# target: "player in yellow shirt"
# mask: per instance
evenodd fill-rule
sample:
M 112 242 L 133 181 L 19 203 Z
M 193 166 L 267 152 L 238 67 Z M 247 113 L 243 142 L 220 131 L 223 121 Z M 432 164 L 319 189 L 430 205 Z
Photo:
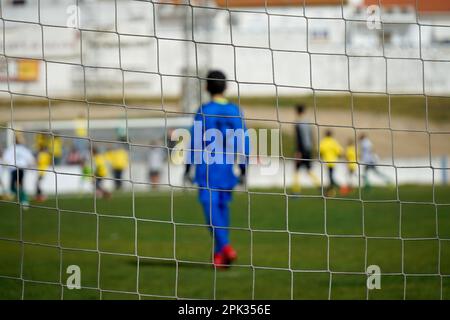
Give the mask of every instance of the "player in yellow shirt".
M 74 129 L 76 138 L 73 139 L 73 146 L 83 158 L 88 158 L 90 152 L 89 141 L 87 138 L 89 133 L 88 132 L 88 120 L 85 116 L 84 113 L 80 113 L 74 121 Z
M 52 157 L 48 150 L 45 146 L 41 145 L 41 146 L 37 154 L 37 160 L 38 178 L 36 184 L 36 201 L 41 202 L 45 201 L 46 199 L 42 192 L 41 184 L 46 172 L 51 165 L 52 161 Z
M 325 136 L 320 142 L 320 153 L 321 159 L 325 164 L 328 171 L 329 185 L 326 191 L 326 195 L 331 195 L 335 194 L 335 188 L 338 186 L 334 178 L 334 171 L 336 163 L 342 155 L 343 151 L 342 147 L 339 143 L 333 136 L 332 130 L 328 130 L 325 132 Z
M 108 176 L 108 172 L 107 159 L 105 154 L 99 152 L 98 147 L 93 147 L 92 154 L 93 152 L 93 160 L 95 169 L 94 170 L 95 185 L 96 191 L 96 195 L 101 198 L 110 198 L 110 193 L 103 188 L 102 184 L 104 179 Z
M 125 148 L 121 147 L 117 147 L 117 148 L 109 150 L 106 154 L 107 159 L 110 164 L 113 171 L 113 176 L 115 180 L 115 189 L 119 191 L 122 187 L 122 179 L 123 173 L 127 168 L 129 164 L 129 156 L 128 152 Z
M 356 146 L 353 139 L 349 139 L 346 148 L 345 153 L 345 157 L 347 164 L 347 185 L 342 187 L 341 189 L 341 193 L 345 195 L 351 192 L 353 185 L 353 179 L 355 175 L 358 168 L 358 162 L 357 164 L 358 159 L 356 151 Z
M 86 119 L 84 115 L 85 114 L 80 113 L 75 120 L 75 124 L 74 124 L 76 136 L 80 138 L 84 138 L 88 136 L 87 120 Z
M 63 151 L 63 142 L 61 137 L 57 136 L 53 136 L 48 139 L 48 150 L 53 157 L 54 159 L 55 165 L 59 165 L 61 162 Z
M 48 136 L 42 133 L 37 133 L 35 136 L 34 148 L 39 151 L 40 150 L 44 147 L 47 147 L 48 145 Z

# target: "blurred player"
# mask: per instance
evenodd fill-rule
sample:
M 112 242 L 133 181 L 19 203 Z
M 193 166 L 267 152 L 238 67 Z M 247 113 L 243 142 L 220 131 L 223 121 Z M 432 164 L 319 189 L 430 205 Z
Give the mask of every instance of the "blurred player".
M 51 155 L 48 151 L 47 147 L 46 147 L 42 145 L 39 150 L 37 154 L 37 160 L 38 176 L 36 184 L 36 201 L 41 202 L 45 201 L 46 197 L 43 195 L 41 186 L 42 182 L 43 179 L 46 173 L 46 171 L 51 164 L 52 160 L 52 156 Z
M 86 138 L 88 137 L 88 126 L 87 124 L 88 122 L 83 113 L 80 113 L 74 121 L 75 134 L 77 138 L 76 137 L 73 141 L 74 148 L 75 147 L 78 151 L 85 160 L 89 155 L 89 142 Z
M 249 154 L 249 144 L 248 137 L 243 134 L 239 137 L 230 139 L 229 133 L 240 129 L 242 134 L 246 130 L 240 107 L 227 101 L 224 95 L 226 88 L 226 76 L 220 71 L 211 71 L 207 76 L 207 90 L 211 96 L 211 101 L 201 106 L 195 116 L 194 125 L 191 130 L 191 139 L 190 150 L 197 150 L 188 153 L 190 162 L 186 165 L 185 180 L 190 180 L 190 168 L 195 165 L 195 177 L 194 181 L 199 187 L 199 200 L 203 208 L 206 222 L 210 227 L 215 242 L 214 255 L 214 267 L 226 267 L 237 258 L 237 254 L 230 244 L 229 237 L 230 216 L 229 206 L 232 196 L 231 191 L 239 182 L 244 183 L 246 172 L 246 158 Z M 203 134 L 212 131 L 218 132 L 222 135 L 224 146 L 234 141 L 232 152 L 231 157 L 241 157 L 239 162 L 240 178 L 236 177 L 233 171 L 235 160 L 232 164 L 226 159 L 225 150 L 219 154 L 204 147 L 207 141 Z M 210 161 L 210 157 L 215 157 L 216 161 Z
M 24 138 L 17 133 L 15 143 L 8 147 L 4 152 L 3 157 L 5 164 L 12 166 L 10 171 L 11 175 L 11 180 L 10 190 L 14 193 L 20 204 L 28 207 L 29 203 L 28 196 L 23 186 L 25 173 L 25 169 L 30 167 L 30 166 L 34 165 L 35 161 L 34 157 L 30 149 L 24 145 Z
M 161 172 L 163 168 L 166 157 L 166 151 L 163 147 L 158 147 L 162 142 L 158 140 L 150 141 L 150 145 L 148 155 L 149 178 L 153 188 L 157 188 L 160 181 Z
M 41 148 L 49 146 L 48 145 L 48 137 L 46 134 L 40 133 L 35 134 L 34 150 L 41 150 Z
M 113 173 L 115 188 L 116 191 L 122 189 L 122 184 L 123 172 L 128 168 L 129 162 L 129 155 L 126 149 L 129 145 L 125 146 L 119 146 L 116 148 L 110 150 L 106 153 L 106 157 L 111 166 Z
M 338 186 L 335 180 L 334 175 L 334 171 L 336 163 L 343 153 L 343 149 L 336 139 L 334 138 L 331 130 L 327 130 L 325 133 L 325 137 L 320 141 L 320 150 L 321 160 L 324 162 L 328 172 L 329 184 L 328 188 L 326 190 L 326 196 L 335 196 L 335 190 Z
M 82 165 L 85 161 L 86 158 L 83 156 L 75 146 L 72 146 L 68 153 L 66 157 L 65 162 L 70 165 Z
M 356 147 L 353 139 L 349 139 L 347 143 L 346 149 L 345 152 L 345 156 L 347 167 L 347 183 L 346 185 L 341 187 L 341 189 L 340 193 L 344 195 L 349 194 L 352 190 L 354 185 L 353 181 L 356 174 L 358 163 L 357 165 L 357 160 Z
M 87 160 L 83 159 L 80 164 L 81 168 L 81 176 L 79 182 L 79 195 L 81 196 L 83 192 L 86 188 L 86 186 L 90 186 L 93 174 L 91 166 Z
M 364 187 L 368 190 L 371 186 L 370 184 L 369 173 L 372 172 L 380 178 L 387 184 L 391 184 L 389 177 L 380 171 L 378 169 L 376 165 L 378 161 L 378 157 L 373 151 L 373 145 L 371 141 L 367 136 L 364 132 L 359 138 L 361 158 L 361 163 L 365 165 L 363 176 Z
M 98 147 L 93 147 L 92 154 L 93 152 L 93 160 L 95 168 L 94 173 L 95 184 L 96 196 L 100 198 L 109 198 L 110 194 L 103 186 L 104 179 L 107 177 L 108 173 L 107 160 L 105 155 L 99 152 Z
M 55 166 L 61 164 L 61 162 L 63 154 L 63 142 L 61 137 L 57 136 L 53 136 L 48 139 L 48 146 L 47 148 L 49 153 L 53 156 Z
M 293 188 L 293 192 L 299 193 L 301 191 L 300 176 L 300 170 L 303 166 L 305 168 L 311 180 L 317 188 L 320 184 L 319 180 L 312 170 L 312 162 L 314 141 L 313 136 L 313 128 L 311 124 L 304 118 L 305 111 L 305 107 L 302 105 L 297 105 L 296 108 L 298 119 L 296 126 L 295 125 L 297 147 L 296 152 L 296 170 L 294 178 Z

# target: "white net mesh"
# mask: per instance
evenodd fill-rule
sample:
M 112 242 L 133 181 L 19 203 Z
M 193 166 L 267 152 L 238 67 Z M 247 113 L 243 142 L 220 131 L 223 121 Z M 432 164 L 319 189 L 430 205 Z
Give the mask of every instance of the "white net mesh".
M 0 204 L 0 274 L 0 297 L 16 299 L 125 298 L 226 299 L 412 299 L 417 298 L 448 299 L 450 295 L 450 209 L 448 181 L 450 78 L 450 8 L 445 1 L 312 1 L 136 1 L 126 0 L 2 1 L 1 5 L 0 118 L 2 200 Z M 247 184 L 232 191 L 230 233 L 239 258 L 227 271 L 212 265 L 215 240 L 209 234 L 197 196 L 198 186 L 183 184 L 183 156 L 170 137 L 178 129 L 189 129 L 198 106 L 210 98 L 204 89 L 208 70 L 221 69 L 228 77 L 227 97 L 242 108 L 247 126 L 260 135 L 266 128 L 269 136 L 251 142 L 260 148 L 247 171 Z M 307 156 L 297 140 L 306 138 L 311 153 Z M 269 156 L 260 149 L 269 140 Z M 340 158 L 329 155 L 341 147 Z M 326 144 L 329 131 L 334 142 Z M 27 160 L 30 151 L 35 161 Z

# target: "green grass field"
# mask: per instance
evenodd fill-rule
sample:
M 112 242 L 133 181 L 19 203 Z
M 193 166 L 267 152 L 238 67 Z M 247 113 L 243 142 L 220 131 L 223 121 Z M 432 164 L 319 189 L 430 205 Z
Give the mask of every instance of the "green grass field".
M 235 192 L 232 207 L 232 241 L 239 254 L 237 265 L 227 270 L 214 270 L 210 264 L 212 241 L 203 221 L 203 215 L 194 192 L 154 192 L 131 194 L 116 194 L 110 201 L 90 198 L 64 197 L 50 200 L 21 214 L 17 204 L 0 201 L 0 257 L 0 299 L 29 299 L 127 299 L 150 298 L 154 296 L 188 298 L 244 299 L 328 299 L 331 284 L 331 299 L 366 299 L 366 276 L 361 274 L 367 265 L 378 264 L 382 272 L 381 289 L 368 292 L 369 299 L 450 299 L 450 240 L 450 223 L 450 187 L 412 186 L 400 186 L 398 190 L 386 188 L 354 193 L 345 198 L 324 199 L 310 189 L 299 197 L 284 193 L 280 190 L 253 190 L 249 192 Z M 66 267 L 73 264 L 81 266 L 81 290 L 69 290 L 58 284 L 67 282 Z M 19 240 L 21 232 L 25 245 L 13 240 Z

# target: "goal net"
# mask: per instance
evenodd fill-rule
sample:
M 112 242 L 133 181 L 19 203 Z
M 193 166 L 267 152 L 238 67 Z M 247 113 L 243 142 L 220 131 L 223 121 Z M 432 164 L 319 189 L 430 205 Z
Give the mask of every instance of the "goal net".
M 209 0 L 152 1 L 142 0 L 65 0 L 61 1 L 5 0 L 0 5 L 0 299 L 113 299 L 117 298 L 212 299 L 450 299 L 450 190 L 448 184 L 450 145 L 450 7 L 445 1 L 405 0 L 301 0 L 297 1 Z M 223 210 L 230 220 L 217 227 L 201 196 L 205 188 L 212 199 L 217 189 L 188 182 L 186 163 L 191 147 L 184 134 L 192 128 L 199 106 L 212 100 L 206 89 L 208 71 L 219 70 L 227 76 L 225 99 L 213 100 L 224 109 L 239 105 L 251 144 L 244 183 L 218 191 L 230 198 Z M 225 230 L 238 257 L 230 267 L 225 251 L 218 251 L 218 234 Z M 233 173 L 239 178 L 241 166 L 235 164 Z M 222 264 L 215 257 L 223 254 Z

